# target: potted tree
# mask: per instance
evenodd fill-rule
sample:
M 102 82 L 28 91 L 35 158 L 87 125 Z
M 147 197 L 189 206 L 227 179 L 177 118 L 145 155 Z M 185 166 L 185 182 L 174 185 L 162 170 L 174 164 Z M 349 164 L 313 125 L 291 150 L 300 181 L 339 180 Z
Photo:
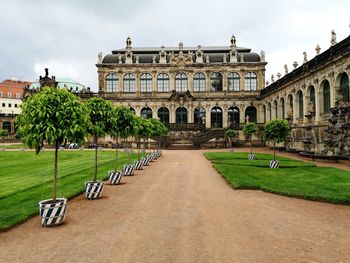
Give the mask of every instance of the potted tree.
M 86 101 L 86 105 L 89 111 L 90 121 L 91 125 L 88 126 L 88 132 L 92 137 L 94 142 L 95 150 L 94 172 L 94 176 L 92 181 L 85 182 L 86 197 L 90 200 L 100 198 L 102 195 L 104 186 L 104 182 L 101 180 L 97 180 L 98 166 L 98 139 L 104 136 L 115 127 L 115 116 L 113 107 L 111 102 L 107 101 L 102 98 L 91 98 Z
M 225 136 L 227 137 L 229 141 L 230 151 L 233 152 L 233 144 L 232 146 L 233 140 L 238 134 L 235 130 L 231 129 L 229 129 L 225 131 Z
M 131 133 L 132 130 L 134 129 L 135 121 L 136 116 L 133 113 L 129 108 L 122 106 L 118 106 L 114 108 L 114 116 L 115 120 L 112 124 L 109 134 L 116 138 L 115 165 L 115 167 L 114 171 L 109 171 L 108 175 L 110 184 L 119 184 L 120 181 L 123 173 L 121 171 L 117 171 L 118 159 L 118 153 L 119 137 L 124 137 Z
M 9 133 L 7 129 L 0 129 L 0 137 L 2 137 L 3 141 L 3 146 L 2 151 L 5 151 L 5 144 L 4 146 L 5 142 L 5 136 L 6 138 L 9 134 Z
M 49 88 L 47 87 L 40 92 L 28 98 L 22 105 L 22 112 L 17 118 L 19 132 L 23 137 L 23 142 L 31 148 L 35 148 L 37 155 L 42 148 L 44 143 L 54 146 L 54 156 L 53 187 L 52 198 L 45 200 L 39 202 L 39 210 L 41 218 L 41 224 L 44 226 L 52 226 L 64 223 L 67 199 L 63 197 L 58 199 L 56 195 L 58 172 L 58 153 L 59 145 L 65 140 L 69 140 L 77 142 L 82 142 L 86 134 L 86 127 L 89 121 L 88 111 L 77 96 L 64 89 Z
M 162 123 L 159 119 L 158 122 L 159 123 L 157 128 L 158 130 L 157 134 L 158 134 L 157 142 L 158 140 L 157 149 L 157 153 L 158 157 L 160 157 L 162 153 L 161 149 L 160 151 L 161 143 L 161 137 L 165 136 L 168 132 L 169 131 L 167 127 L 166 127 L 164 123 Z
M 255 122 L 247 122 L 244 127 L 243 129 L 243 133 L 247 136 L 250 142 L 251 150 L 249 155 L 248 153 L 248 159 L 251 160 L 255 159 L 256 157 L 254 153 L 253 155 L 253 148 L 252 137 L 258 133 L 259 129 Z
M 277 119 L 275 119 L 270 121 L 265 124 L 264 137 L 263 135 L 264 141 L 269 141 L 273 142 L 273 149 L 274 153 L 273 156 L 273 160 L 270 161 L 270 168 L 278 168 L 279 166 L 279 162 L 276 158 L 275 153 L 275 147 L 276 143 L 280 143 L 285 141 L 287 132 L 288 132 L 289 128 L 289 126 L 287 120 Z
M 144 137 L 148 136 L 149 132 L 148 130 L 149 128 L 147 120 L 141 117 L 139 117 L 135 116 L 135 138 L 137 141 L 137 150 L 138 160 L 134 162 L 135 169 L 137 170 L 141 170 L 143 166 L 146 162 L 146 160 L 144 157 L 141 161 L 141 138 L 146 138 Z

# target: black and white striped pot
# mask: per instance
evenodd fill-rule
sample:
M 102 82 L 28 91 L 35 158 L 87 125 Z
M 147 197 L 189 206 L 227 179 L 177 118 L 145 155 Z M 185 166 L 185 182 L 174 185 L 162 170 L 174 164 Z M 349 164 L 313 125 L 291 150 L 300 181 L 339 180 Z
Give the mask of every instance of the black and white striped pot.
M 39 202 L 39 213 L 41 217 L 41 222 L 42 226 L 52 226 L 59 225 L 63 223 L 64 223 L 65 217 L 65 213 L 67 206 L 67 199 L 65 198 L 57 198 L 54 202 L 53 199 L 42 200 L 44 201 Z
M 279 168 L 279 161 L 277 160 L 271 160 L 269 165 L 271 169 L 272 168 Z
M 150 161 L 150 156 L 146 156 L 145 158 L 144 156 L 144 166 L 148 166 Z
M 143 161 L 141 160 L 139 161 L 134 161 L 134 164 L 135 170 L 141 170 L 143 165 Z
M 133 176 L 134 174 L 134 169 L 135 169 L 134 165 L 124 165 L 123 168 L 123 175 L 126 176 Z
M 115 185 L 119 184 L 121 180 L 122 174 L 120 171 L 115 172 L 113 171 L 109 171 L 108 174 L 108 179 L 110 184 L 114 184 Z
M 256 155 L 254 154 L 248 154 L 248 158 L 249 160 L 253 160 L 256 159 Z
M 104 182 L 102 181 L 87 181 L 89 182 L 85 182 L 85 184 L 86 198 L 90 200 L 95 199 L 101 198 L 103 192 L 104 186 Z
M 234 152 L 234 150 L 235 149 L 231 148 L 230 147 L 229 152 Z

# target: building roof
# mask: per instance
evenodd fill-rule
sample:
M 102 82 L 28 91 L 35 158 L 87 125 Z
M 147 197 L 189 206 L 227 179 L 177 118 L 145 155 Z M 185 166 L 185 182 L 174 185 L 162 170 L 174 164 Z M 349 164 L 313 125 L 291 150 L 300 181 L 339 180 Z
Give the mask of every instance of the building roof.
M 64 88 L 76 90 L 80 91 L 81 90 L 86 87 L 84 85 L 79 83 L 76 81 L 69 78 L 56 78 L 56 80 L 58 83 L 58 87 L 60 88 Z M 29 89 L 36 89 L 40 88 L 40 84 L 38 80 L 34 82 L 29 86 Z
M 25 87 L 31 84 L 32 83 L 27 81 L 9 80 L 5 80 L 1 82 L 0 83 L 0 92 L 2 92 L 2 97 L 7 97 L 8 92 L 9 93 L 12 93 L 12 98 L 16 98 L 15 95 L 15 94 L 19 93 L 21 98 L 22 98 L 24 90 Z
M 201 50 L 204 52 L 212 53 L 221 52 L 228 52 L 232 49 L 228 46 L 201 46 Z M 162 47 L 132 47 L 131 51 L 134 53 L 138 54 L 143 53 L 159 53 L 162 49 Z M 185 46 L 180 49 L 179 47 L 164 47 L 165 52 L 173 52 L 178 53 L 181 49 L 184 53 L 190 51 L 194 52 L 199 49 L 197 48 L 199 47 L 185 47 Z M 241 47 L 236 47 L 237 51 L 240 52 L 250 52 L 251 50 L 252 49 Z M 112 54 L 116 54 L 128 51 L 125 47 L 121 49 L 114 50 L 113 49 Z

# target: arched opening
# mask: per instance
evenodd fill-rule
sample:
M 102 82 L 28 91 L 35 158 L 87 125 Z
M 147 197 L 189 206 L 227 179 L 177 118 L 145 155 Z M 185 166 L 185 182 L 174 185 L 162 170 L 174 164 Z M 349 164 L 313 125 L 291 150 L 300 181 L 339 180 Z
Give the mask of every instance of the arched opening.
M 273 103 L 273 114 L 274 112 L 273 118 L 276 119 L 278 118 L 278 109 L 277 102 L 276 99 Z
M 118 79 L 117 74 L 113 73 L 106 75 L 106 92 L 118 92 L 119 90 Z
M 268 117 L 267 118 L 269 122 L 271 119 L 271 114 L 272 108 L 271 103 L 268 103 L 267 111 L 267 115 Z
M 205 75 L 203 73 L 199 72 L 197 73 L 195 73 L 193 77 L 193 91 L 198 92 L 205 91 Z
M 257 88 L 257 78 L 256 74 L 252 72 L 248 72 L 245 76 L 245 90 L 248 91 L 255 91 Z
M 240 75 L 238 73 L 234 72 L 230 72 L 228 75 L 228 87 L 229 91 L 239 91 L 240 89 Z
M 266 107 L 267 106 L 263 105 L 263 123 L 266 123 Z
M 329 113 L 330 111 L 330 102 L 331 104 L 330 97 L 330 85 L 328 80 L 326 80 L 320 85 L 322 86 L 323 96 L 323 113 Z
M 228 110 L 228 121 L 230 125 L 230 126 L 237 127 L 239 126 L 240 120 L 240 111 L 238 107 L 235 107 L 231 106 Z
M 188 78 L 186 74 L 184 73 L 177 73 L 175 77 L 175 90 L 179 92 L 186 92 L 188 88 Z
M 136 114 L 136 110 L 134 108 L 130 107 L 130 111 L 134 113 L 135 114 Z
M 2 129 L 4 130 L 8 130 L 9 133 L 11 133 L 11 123 L 6 121 L 4 122 L 3 123 Z
M 158 117 L 160 120 L 162 122 L 166 124 L 169 123 L 169 109 L 165 107 L 162 107 L 158 109 Z
M 211 91 L 222 91 L 222 75 L 220 73 L 216 72 L 215 72 L 213 73 L 212 73 L 210 77 L 211 87 Z
M 211 127 L 214 128 L 222 128 L 223 124 L 222 117 L 222 109 L 219 107 L 213 107 L 211 110 Z
M 204 124 L 206 112 L 204 108 L 202 107 L 196 107 L 194 111 L 194 123 L 202 123 Z
M 135 92 L 135 75 L 130 73 L 126 73 L 123 78 L 123 82 L 124 92 L 127 93 L 131 93 Z
M 180 107 L 176 109 L 176 123 L 179 124 L 186 124 L 187 122 L 187 109 L 183 107 Z
M 304 107 L 303 94 L 301 90 L 300 89 L 297 93 L 298 107 L 298 118 L 303 118 L 304 116 Z
M 148 119 L 152 118 L 152 110 L 148 107 L 144 108 L 141 110 L 141 117 Z
M 340 88 L 340 93 L 343 97 L 345 101 L 349 102 L 350 100 L 349 83 L 349 78 L 347 74 L 346 73 L 342 73 L 340 77 L 340 85 L 339 90 Z
M 256 124 L 257 120 L 257 111 L 255 107 L 253 106 L 248 106 L 245 111 L 245 122 L 255 122 Z
M 147 73 L 145 73 L 140 76 L 140 84 L 141 92 L 152 92 L 152 78 L 151 74 Z
M 280 108 L 281 118 L 284 119 L 285 117 L 285 102 L 284 98 L 281 98 L 280 101 Z
M 164 73 L 160 73 L 157 78 L 157 88 L 158 92 L 168 92 L 169 90 L 169 78 L 168 74 Z

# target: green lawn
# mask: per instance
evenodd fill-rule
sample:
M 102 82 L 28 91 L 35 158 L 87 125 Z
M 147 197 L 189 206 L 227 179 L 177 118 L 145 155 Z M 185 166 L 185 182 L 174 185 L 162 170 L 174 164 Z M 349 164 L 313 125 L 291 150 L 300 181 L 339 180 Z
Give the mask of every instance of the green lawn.
M 0 152 L 0 229 L 5 229 L 26 219 L 34 215 L 38 214 L 38 202 L 51 197 L 52 190 L 54 151 L 49 151 L 43 152 L 37 155 L 33 152 L 23 152 L 19 151 L 13 152 L 10 151 Z M 57 188 L 57 196 L 70 198 L 84 191 L 84 182 L 93 179 L 94 155 L 94 151 L 87 150 L 81 151 L 71 150 L 59 151 L 59 176 Z M 99 163 L 98 178 L 103 179 L 107 177 L 107 171 L 114 169 L 115 151 L 98 151 Z M 127 155 L 124 153 L 119 153 L 120 166 L 127 163 Z M 136 160 L 137 154 L 131 154 L 132 160 Z
M 204 155 L 212 162 L 214 167 L 234 188 L 241 189 L 256 189 L 288 196 L 335 203 L 350 203 L 350 172 L 330 167 L 317 167 L 311 164 L 281 157 L 275 158 L 280 160 L 280 169 L 269 169 L 269 161 L 272 160 L 272 155 L 266 154 L 256 154 L 257 160 L 247 160 L 248 153 L 237 153 L 225 152 L 217 153 L 211 152 Z

